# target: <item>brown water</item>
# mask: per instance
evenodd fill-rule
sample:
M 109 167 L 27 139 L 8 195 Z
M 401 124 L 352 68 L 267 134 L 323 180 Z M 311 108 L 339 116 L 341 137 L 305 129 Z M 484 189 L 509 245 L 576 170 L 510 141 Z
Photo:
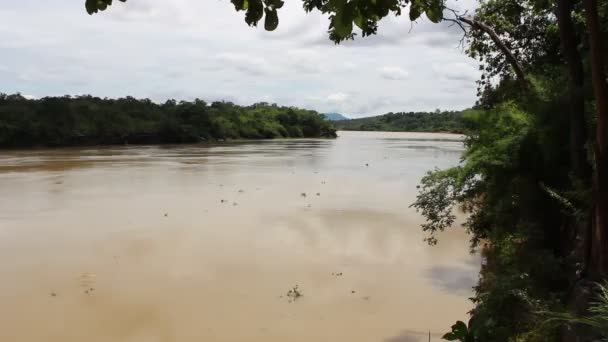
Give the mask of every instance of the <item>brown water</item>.
M 467 237 L 459 230 L 442 235 L 438 247 L 426 246 L 419 225 L 423 219 L 407 206 L 415 199 L 417 183 L 426 170 L 457 164 L 463 146 L 454 135 L 342 132 L 338 140 L 286 140 L 234 143 L 215 146 L 115 147 L 0 152 L 0 341 L 64 342 L 283 341 L 379 341 L 396 342 L 427 341 L 429 329 L 437 341 L 455 320 L 465 319 L 479 261 L 468 253 Z M 285 294 L 297 284 L 303 295 L 295 300 Z

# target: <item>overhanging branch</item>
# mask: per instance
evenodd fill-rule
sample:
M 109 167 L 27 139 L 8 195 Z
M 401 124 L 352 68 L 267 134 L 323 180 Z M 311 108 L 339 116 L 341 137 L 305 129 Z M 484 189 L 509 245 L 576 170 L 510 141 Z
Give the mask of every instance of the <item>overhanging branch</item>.
M 524 68 L 512 52 L 506 45 L 495 31 L 489 26 L 482 22 L 466 16 L 466 12 L 463 14 L 451 8 L 445 8 L 449 11 L 453 13 L 454 17 L 452 18 L 443 18 L 443 20 L 455 23 L 466 33 L 463 23 L 469 25 L 471 29 L 478 30 L 488 34 L 497 47 L 504 55 L 507 61 L 515 71 L 518 80 L 523 88 L 528 88 L 528 82 Z
M 473 29 L 482 31 L 488 35 L 496 45 L 499 50 L 503 53 L 508 63 L 511 65 L 515 72 L 518 80 L 524 88 L 528 88 L 528 81 L 523 67 L 517 59 L 512 52 L 506 45 L 498 35 L 492 28 L 482 22 L 469 18 L 462 16 L 456 16 L 456 20 L 467 24 Z

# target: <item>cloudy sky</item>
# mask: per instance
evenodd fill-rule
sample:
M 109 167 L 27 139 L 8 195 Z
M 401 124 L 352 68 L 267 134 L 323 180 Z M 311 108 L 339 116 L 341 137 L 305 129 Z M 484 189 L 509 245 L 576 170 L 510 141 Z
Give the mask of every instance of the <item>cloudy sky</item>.
M 261 28 L 250 28 L 243 22 L 243 13 L 236 13 L 228 0 L 128 0 L 127 4 L 119 3 L 100 15 L 88 16 L 84 9 L 84 0 L 21 0 L 4 1 L 0 9 L 0 92 L 35 96 L 91 94 L 104 97 L 119 97 L 128 95 L 162 101 L 168 98 L 182 99 L 229 100 L 243 105 L 263 101 L 314 109 L 323 112 L 338 112 L 353 117 L 376 115 L 391 111 L 463 109 L 475 102 L 475 81 L 478 77 L 477 64 L 464 55 L 459 43 L 462 34 L 458 28 L 435 24 L 422 20 L 412 25 L 406 16 L 386 19 L 380 23 L 379 35 L 336 46 L 327 39 L 327 18 L 317 13 L 305 14 L 299 0 L 288 0 L 279 13 L 281 22 L 276 32 L 266 32 Z M 473 9 L 475 0 L 450 0 L 452 8 Z

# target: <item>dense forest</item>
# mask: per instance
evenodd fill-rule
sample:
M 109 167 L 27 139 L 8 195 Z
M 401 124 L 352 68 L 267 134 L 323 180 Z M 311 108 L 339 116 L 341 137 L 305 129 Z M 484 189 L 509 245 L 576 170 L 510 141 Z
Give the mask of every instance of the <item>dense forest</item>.
M 464 226 L 470 235 L 472 249 L 484 254 L 484 261 L 473 301 L 475 305 L 468 323 L 458 322 L 444 338 L 450 340 L 471 341 L 605 341 L 608 337 L 608 294 L 603 286 L 608 276 L 608 136 L 606 117 L 608 113 L 608 89 L 606 85 L 606 60 L 602 48 L 608 41 L 608 2 L 559 0 L 551 1 L 517 0 L 483 1 L 473 17 L 456 16 L 450 19 L 466 27 L 465 45 L 467 54 L 478 61 L 482 71 L 477 108 L 467 112 L 466 150 L 461 164 L 449 169 L 432 171 L 423 179 L 418 198 L 414 205 L 428 220 L 423 226 L 430 244 L 441 243 L 441 238 L 437 233 L 452 226 L 455 221 L 454 210 L 463 209 L 468 215 Z
M 438 111 L 430 113 L 420 112 L 413 112 L 389 113 L 384 115 L 348 120 L 335 121 L 334 124 L 338 130 L 377 131 L 396 131 L 419 132 L 439 132 L 462 133 L 465 127 L 465 123 L 462 112 L 452 111 L 445 111 L 443 112 Z
M 0 94 L 0 148 L 15 147 L 116 144 L 189 143 L 229 139 L 258 139 L 320 137 L 336 138 L 335 128 L 317 112 L 289 107 L 280 107 L 274 104 L 260 103 L 249 106 L 239 106 L 229 102 L 214 102 L 210 104 L 200 100 L 178 102 L 171 100 L 161 104 L 157 104 L 148 99 L 137 99 L 130 97 L 118 99 L 103 99 L 91 96 L 65 97 L 48 97 L 36 100 L 28 99 L 18 94 L 14 95 Z

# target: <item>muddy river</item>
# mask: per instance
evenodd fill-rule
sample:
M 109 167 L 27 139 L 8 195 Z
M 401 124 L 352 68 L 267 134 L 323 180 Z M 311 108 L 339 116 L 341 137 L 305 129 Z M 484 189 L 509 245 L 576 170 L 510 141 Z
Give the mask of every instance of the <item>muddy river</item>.
M 416 185 L 427 170 L 457 164 L 463 148 L 458 136 L 434 134 L 341 132 L 338 140 L 284 140 L 230 143 L 218 145 L 92 147 L 0 152 L 0 342 L 183 342 L 198 341 L 407 342 L 428 341 L 429 331 L 436 342 L 455 320 L 465 320 L 479 267 L 478 257 L 469 254 L 467 237 L 459 228 L 442 235 L 436 247 L 425 245 L 420 227 L 422 218 L 409 207 L 417 193 Z

